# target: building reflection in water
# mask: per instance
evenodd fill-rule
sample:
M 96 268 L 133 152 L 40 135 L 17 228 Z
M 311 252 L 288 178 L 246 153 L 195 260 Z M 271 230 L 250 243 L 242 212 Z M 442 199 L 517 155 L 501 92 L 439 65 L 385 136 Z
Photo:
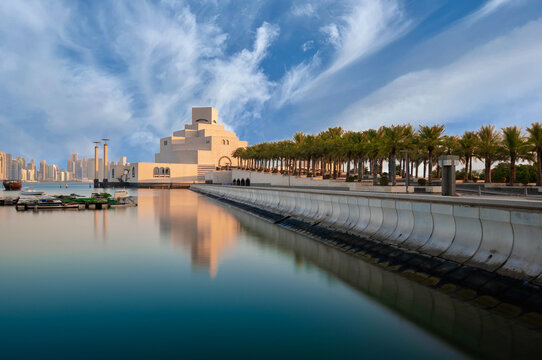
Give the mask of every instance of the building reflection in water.
M 154 212 L 158 218 L 161 238 L 171 241 L 172 246 L 178 246 L 190 254 L 193 268 L 200 269 L 206 269 L 213 278 L 217 273 L 220 259 L 226 252 L 234 247 L 240 229 L 240 225 L 237 219 L 224 209 L 214 204 L 202 196 L 186 190 L 155 190 L 154 203 Z
M 98 239 L 99 229 L 99 216 L 101 212 L 102 220 L 102 225 L 101 227 L 102 233 L 101 237 L 104 245 L 107 243 L 108 225 L 108 210 L 104 209 L 105 210 L 94 210 L 94 235 L 95 239 Z

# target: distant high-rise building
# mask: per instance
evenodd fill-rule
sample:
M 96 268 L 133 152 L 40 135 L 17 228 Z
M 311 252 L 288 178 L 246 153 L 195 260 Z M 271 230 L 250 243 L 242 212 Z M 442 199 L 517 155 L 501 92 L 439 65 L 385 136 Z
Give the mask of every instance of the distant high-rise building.
M 6 179 L 12 179 L 12 172 L 11 174 L 12 166 L 12 154 L 8 153 L 6 155 L 6 176 L 5 174 Z
M 40 160 L 39 176 L 39 180 L 42 181 L 46 181 L 47 177 L 47 167 L 46 160 L 42 160 L 41 162 Z
M 7 168 L 7 162 L 6 155 L 4 152 L 0 152 L 0 180 L 8 179 L 7 178 L 7 171 L 6 166 Z
M 72 153 L 70 157 L 70 158 L 67 159 L 67 167 L 66 171 L 69 173 L 71 173 L 73 177 L 75 177 L 76 169 L 76 165 L 78 161 L 78 154 L 76 153 Z

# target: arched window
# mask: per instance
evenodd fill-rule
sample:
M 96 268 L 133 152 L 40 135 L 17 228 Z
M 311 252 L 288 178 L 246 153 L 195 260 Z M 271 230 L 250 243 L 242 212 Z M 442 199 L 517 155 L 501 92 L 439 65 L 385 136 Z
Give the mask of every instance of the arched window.
M 250 186 L 250 179 L 247 178 L 245 182 L 246 187 L 247 186 Z
M 229 145 L 229 140 L 226 140 L 226 144 Z
M 170 168 L 166 168 L 165 171 L 165 173 L 168 177 L 170 174 Z
M 164 175 L 165 174 L 165 170 L 162 166 L 160 169 L 160 175 Z
M 241 184 L 239 185 L 244 186 L 245 186 L 245 180 L 243 179 L 241 179 Z
M 226 142 L 223 138 L 222 142 L 224 146 L 226 143 Z
M 115 176 L 115 171 L 114 167 L 111 171 L 111 177 L 114 178 Z
M 132 167 L 132 177 L 135 178 L 135 167 Z
M 153 174 L 155 177 L 159 175 L 159 168 L 157 167 L 155 167 L 153 171 Z

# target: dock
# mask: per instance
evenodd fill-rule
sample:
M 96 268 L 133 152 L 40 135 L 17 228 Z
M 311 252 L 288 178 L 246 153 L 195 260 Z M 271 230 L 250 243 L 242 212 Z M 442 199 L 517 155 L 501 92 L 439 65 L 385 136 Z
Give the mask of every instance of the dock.
M 113 197 L 109 194 L 105 193 L 103 194 L 94 194 L 90 197 L 84 197 L 73 194 L 69 196 L 61 195 L 32 195 L 28 196 L 20 195 L 8 195 L 0 196 L 0 206 L 14 206 L 17 211 L 26 211 L 30 210 L 34 211 L 45 210 L 97 210 L 126 207 L 133 207 L 137 206 L 137 196 L 117 196 Z

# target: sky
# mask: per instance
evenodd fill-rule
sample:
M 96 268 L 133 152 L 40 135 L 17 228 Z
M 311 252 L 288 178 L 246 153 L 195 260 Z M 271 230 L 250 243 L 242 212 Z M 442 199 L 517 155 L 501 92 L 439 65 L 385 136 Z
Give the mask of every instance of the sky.
M 542 0 L 290 0 L 115 1 L 87 0 L 45 1 L 7 0 L 0 2 L 0 151 L 63 165 L 70 152 L 92 157 L 93 141 L 110 137 L 110 160 L 126 155 L 129 162 L 154 160 L 154 153 L 159 150 L 159 139 L 170 135 L 191 121 L 191 106 L 212 106 L 218 109 L 220 122 L 250 144 L 289 138 L 296 132 L 315 133 L 337 125 L 349 130 L 361 130 L 394 124 L 446 124 L 446 134 L 458 134 L 490 123 L 499 128 L 515 124 L 524 128 L 542 117 Z

